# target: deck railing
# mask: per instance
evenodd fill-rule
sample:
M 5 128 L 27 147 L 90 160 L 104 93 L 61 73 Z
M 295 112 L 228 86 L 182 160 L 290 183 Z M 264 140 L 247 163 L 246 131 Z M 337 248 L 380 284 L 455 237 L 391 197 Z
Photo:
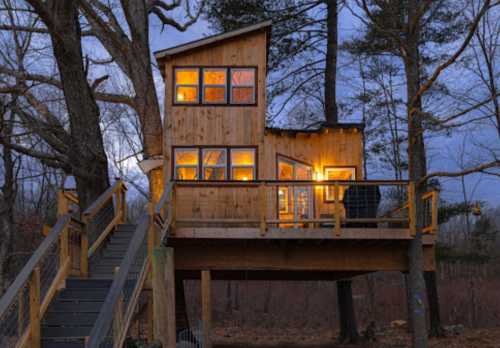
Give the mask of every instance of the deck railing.
M 57 291 L 65 286 L 65 280 L 71 275 L 87 276 L 88 272 L 88 259 L 89 251 L 86 233 L 93 218 L 101 214 L 101 208 L 110 202 L 109 192 L 120 192 L 121 200 L 113 208 L 114 213 L 111 221 L 116 221 L 116 216 L 124 213 L 123 202 L 125 202 L 123 182 L 119 181 L 113 187 L 98 198 L 96 202 L 104 202 L 92 204 L 92 210 L 87 210 L 87 219 L 79 220 L 78 200 L 74 192 L 61 190 L 58 195 L 58 220 L 52 228 L 5 293 L 0 299 L 0 347 L 9 347 L 21 348 L 25 347 L 36 348 L 41 348 L 41 321 Z M 103 231 L 109 230 L 109 224 L 101 226 Z M 100 235 L 97 231 L 96 240 L 100 239 Z
M 415 192 L 413 184 L 407 181 L 377 180 L 353 181 L 301 181 L 263 180 L 261 181 L 175 181 L 174 186 L 175 194 L 173 203 L 176 208 L 173 218 L 178 226 L 203 227 L 211 226 L 234 227 L 258 227 L 264 236 L 270 227 L 331 228 L 335 236 L 340 236 L 344 228 L 404 228 L 414 234 L 414 203 Z M 423 233 L 434 233 L 437 229 L 437 210 L 438 206 L 437 191 L 432 191 L 420 197 L 425 201 L 426 214 Z

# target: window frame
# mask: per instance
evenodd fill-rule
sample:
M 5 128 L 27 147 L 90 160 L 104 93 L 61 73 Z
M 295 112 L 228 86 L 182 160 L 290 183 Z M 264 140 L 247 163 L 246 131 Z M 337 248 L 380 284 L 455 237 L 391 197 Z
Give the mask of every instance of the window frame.
M 200 84 L 202 92 L 201 97 L 201 105 L 223 105 L 228 103 L 228 73 L 229 69 L 222 67 L 204 67 L 200 69 L 201 71 L 201 84 Z M 204 75 L 205 71 L 221 71 L 222 69 L 225 73 L 225 82 L 223 85 L 217 84 L 205 84 L 204 79 Z M 224 101 L 220 102 L 205 102 L 205 88 L 220 88 L 224 87 Z
M 229 93 L 229 103 L 232 105 L 252 105 L 256 103 L 257 93 L 256 94 L 257 78 L 257 70 L 252 68 L 253 67 L 231 67 L 229 70 L 229 82 L 230 80 L 229 88 L 230 86 Z M 233 86 L 232 81 L 232 72 L 235 71 L 243 71 L 245 70 L 253 70 L 254 72 L 254 79 L 253 84 L 249 85 L 246 84 Z M 248 88 L 251 87 L 253 91 L 253 98 L 252 102 L 248 103 L 238 103 L 233 101 L 233 93 L 232 93 L 234 88 Z
M 172 158 L 170 166 L 171 174 L 171 180 L 188 181 L 221 181 L 219 180 L 207 180 L 203 179 L 204 175 L 203 170 L 203 150 L 217 150 L 224 149 L 226 152 L 226 159 L 225 178 L 224 182 L 231 181 L 242 182 L 243 180 L 232 180 L 231 163 L 231 150 L 252 150 L 254 153 L 254 165 L 249 167 L 253 167 L 253 172 L 254 178 L 247 182 L 254 182 L 258 180 L 259 170 L 259 155 L 258 146 L 252 145 L 236 145 L 232 146 L 218 145 L 180 145 L 180 146 L 171 146 L 171 158 Z M 198 150 L 197 180 L 185 180 L 177 179 L 177 175 L 176 167 L 195 167 L 193 166 L 176 166 L 175 157 L 176 150 Z M 235 166 L 238 167 L 245 167 L 243 166 Z
M 256 148 L 246 147 L 230 147 L 229 150 L 229 157 L 230 155 L 229 164 L 229 176 L 231 181 L 253 181 L 257 180 L 257 152 Z M 254 164 L 252 165 L 233 165 L 232 160 L 232 154 L 233 150 L 236 151 L 252 150 L 254 155 Z M 253 179 L 251 180 L 239 180 L 233 179 L 233 168 L 251 168 L 254 170 L 252 171 Z
M 355 181 L 357 177 L 357 166 L 351 165 L 350 167 L 349 165 L 343 166 L 336 166 L 331 165 L 327 166 L 323 166 L 323 172 L 324 180 L 329 181 L 328 176 L 327 174 L 328 170 L 350 170 L 352 173 L 352 181 Z M 333 192 L 329 193 L 331 188 L 328 184 L 324 189 L 323 201 L 326 203 L 334 203 L 335 201 L 335 197 L 329 197 L 330 194 L 333 195 Z M 342 192 L 338 192 L 340 193 L 338 194 L 342 196 L 339 201 L 343 203 L 343 196 Z
M 186 106 L 205 107 L 209 106 L 228 107 L 254 107 L 258 106 L 258 77 L 259 71 L 258 66 L 245 65 L 211 66 L 172 66 L 172 77 L 173 75 L 172 84 L 172 106 Z M 226 69 L 226 75 L 225 96 L 225 103 L 204 102 L 204 95 L 203 72 L 204 69 Z M 254 69 L 254 82 L 253 86 L 236 86 L 239 87 L 253 87 L 253 103 L 232 103 L 232 91 L 231 70 L 243 70 L 250 69 Z M 176 100 L 177 91 L 176 78 L 176 70 L 188 70 L 190 69 L 197 69 L 199 74 L 198 85 L 181 85 L 179 86 L 193 87 L 197 87 L 198 95 L 197 102 L 180 102 Z M 207 85 L 218 87 L 223 85 Z
M 181 179 L 177 178 L 177 168 L 195 168 L 196 172 L 196 178 L 193 180 L 199 180 L 200 174 L 200 149 L 196 147 L 176 147 L 178 148 L 173 148 L 173 162 L 172 160 L 173 170 L 172 176 L 174 180 L 185 181 L 190 181 L 193 179 Z M 197 152 L 197 164 L 195 165 L 177 165 L 176 163 L 177 155 L 176 150 L 182 151 L 186 152 L 191 150 Z
M 178 105 L 198 105 L 200 102 L 201 91 L 200 90 L 201 69 L 198 67 L 175 67 L 173 71 L 173 102 Z M 191 84 L 177 84 L 177 72 L 180 70 L 189 70 L 198 72 L 198 84 L 195 85 Z M 177 92 L 179 87 L 195 87 L 197 91 L 197 97 L 195 102 L 187 101 L 177 101 Z
M 200 154 L 201 164 L 201 180 L 206 181 L 218 181 L 219 179 L 215 180 L 207 179 L 205 179 L 205 169 L 208 168 L 223 168 L 224 170 L 224 179 L 222 180 L 226 181 L 228 177 L 228 148 L 222 147 L 203 147 L 205 148 L 200 148 L 201 156 Z M 205 165 L 204 162 L 204 153 L 207 151 L 224 151 L 225 159 L 225 163 L 222 165 Z

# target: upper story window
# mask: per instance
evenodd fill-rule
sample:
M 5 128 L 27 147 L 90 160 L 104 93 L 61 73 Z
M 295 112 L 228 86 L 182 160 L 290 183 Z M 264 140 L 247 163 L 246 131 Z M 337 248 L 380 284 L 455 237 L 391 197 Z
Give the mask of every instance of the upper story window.
M 256 68 L 250 67 L 182 67 L 174 68 L 174 104 L 207 105 L 256 105 Z
M 176 149 L 175 148 L 174 157 L 175 170 L 174 174 L 175 178 L 179 180 L 197 180 L 198 178 L 199 157 L 198 153 L 198 149 L 188 148 L 180 148 Z
M 244 181 L 255 180 L 256 174 L 255 153 L 255 149 L 231 149 L 231 180 L 240 180 Z
M 227 176 L 226 174 L 227 164 L 227 150 L 224 148 L 217 148 L 213 149 L 202 149 L 203 167 L 203 180 L 226 180 Z
M 199 97 L 199 73 L 198 69 L 175 69 L 175 95 L 176 103 L 189 104 L 194 103 L 198 103 Z

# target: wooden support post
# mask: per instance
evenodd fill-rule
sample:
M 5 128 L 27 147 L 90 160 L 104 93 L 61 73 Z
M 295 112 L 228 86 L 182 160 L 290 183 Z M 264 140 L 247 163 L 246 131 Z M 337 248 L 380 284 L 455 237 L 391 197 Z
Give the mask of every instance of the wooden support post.
M 59 290 L 65 287 L 65 281 L 67 277 L 71 270 L 71 261 L 69 258 L 69 228 L 67 225 L 62 232 L 60 236 L 59 243 L 59 270 L 63 269 L 68 261 L 69 260 L 69 266 L 66 273 L 63 278 L 59 286 Z
M 40 316 L 40 268 L 36 267 L 33 271 L 30 278 L 29 283 L 29 297 L 30 305 L 29 303 L 30 321 L 30 336 L 31 348 L 41 348 L 41 339 Z
M 23 334 L 24 328 L 24 310 L 25 306 L 24 295 L 24 291 L 20 291 L 18 295 L 18 318 L 17 316 L 18 322 L 18 333 L 19 337 Z
M 334 205 L 335 217 L 335 234 L 336 236 L 340 236 L 341 232 L 341 220 L 340 199 L 340 190 L 339 183 L 335 181 L 334 188 L 334 201 L 335 207 Z
M 211 274 L 209 270 L 203 270 L 201 273 L 201 290 L 202 314 L 203 336 L 203 347 L 212 348 L 211 335 L 212 318 L 211 297 Z
M 261 236 L 265 236 L 266 232 L 267 232 L 266 219 L 267 202 L 266 195 L 266 187 L 264 183 L 260 183 L 259 188 L 259 194 L 260 216 L 260 232 Z
M 438 205 L 439 195 L 438 191 L 433 191 L 432 196 L 432 226 L 431 233 L 434 234 L 437 232 L 438 228 Z
M 154 249 L 152 262 L 153 270 L 153 288 L 154 318 L 154 337 L 161 342 L 164 348 L 176 348 L 176 342 L 175 285 L 174 248 L 158 247 Z
M 153 203 L 149 202 L 147 207 L 148 211 L 149 219 L 149 224 L 147 238 L 147 252 L 148 258 L 152 258 L 153 251 L 155 246 L 156 246 L 156 242 L 155 229 L 156 231 L 155 222 L 155 216 L 154 207 Z
M 416 208 L 415 206 L 416 202 L 416 198 L 415 183 L 411 181 L 408 185 L 408 212 L 409 226 L 410 234 L 413 238 L 416 234 Z
M 83 279 L 88 277 L 88 248 L 89 250 L 88 234 L 87 230 L 88 226 L 88 222 L 85 222 L 85 226 L 82 229 L 81 233 L 80 254 L 80 275 Z
M 118 223 L 123 223 L 124 218 L 123 213 L 123 206 L 121 190 L 121 185 L 119 185 L 116 190 L 114 194 L 115 198 L 116 206 L 115 216 L 119 216 Z
M 148 291 L 148 295 L 147 310 L 146 318 L 147 340 L 148 344 L 151 344 L 154 340 L 155 339 L 154 332 L 154 312 L 153 295 L 151 291 Z
M 176 221 L 176 199 L 177 191 L 175 183 L 172 187 L 171 202 L 170 201 L 171 207 L 171 215 L 172 213 L 171 221 L 170 235 L 175 235 Z

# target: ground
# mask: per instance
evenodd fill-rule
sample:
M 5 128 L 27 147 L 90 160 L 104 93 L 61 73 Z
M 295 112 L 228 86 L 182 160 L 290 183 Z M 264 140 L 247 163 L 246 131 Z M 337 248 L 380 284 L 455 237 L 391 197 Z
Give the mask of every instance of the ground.
M 216 337 L 214 337 L 214 348 L 401 348 L 410 347 L 410 336 L 406 333 L 404 329 L 387 329 L 381 330 L 377 335 L 377 342 L 373 343 L 367 343 L 356 345 L 338 345 L 331 343 L 335 340 L 333 332 L 305 332 L 305 330 L 294 329 L 274 331 L 264 330 L 244 333 L 237 328 L 229 328 L 223 329 L 215 330 Z M 500 328 L 493 329 L 467 329 L 462 334 L 451 337 L 436 339 L 431 339 L 429 348 L 500 348 Z

